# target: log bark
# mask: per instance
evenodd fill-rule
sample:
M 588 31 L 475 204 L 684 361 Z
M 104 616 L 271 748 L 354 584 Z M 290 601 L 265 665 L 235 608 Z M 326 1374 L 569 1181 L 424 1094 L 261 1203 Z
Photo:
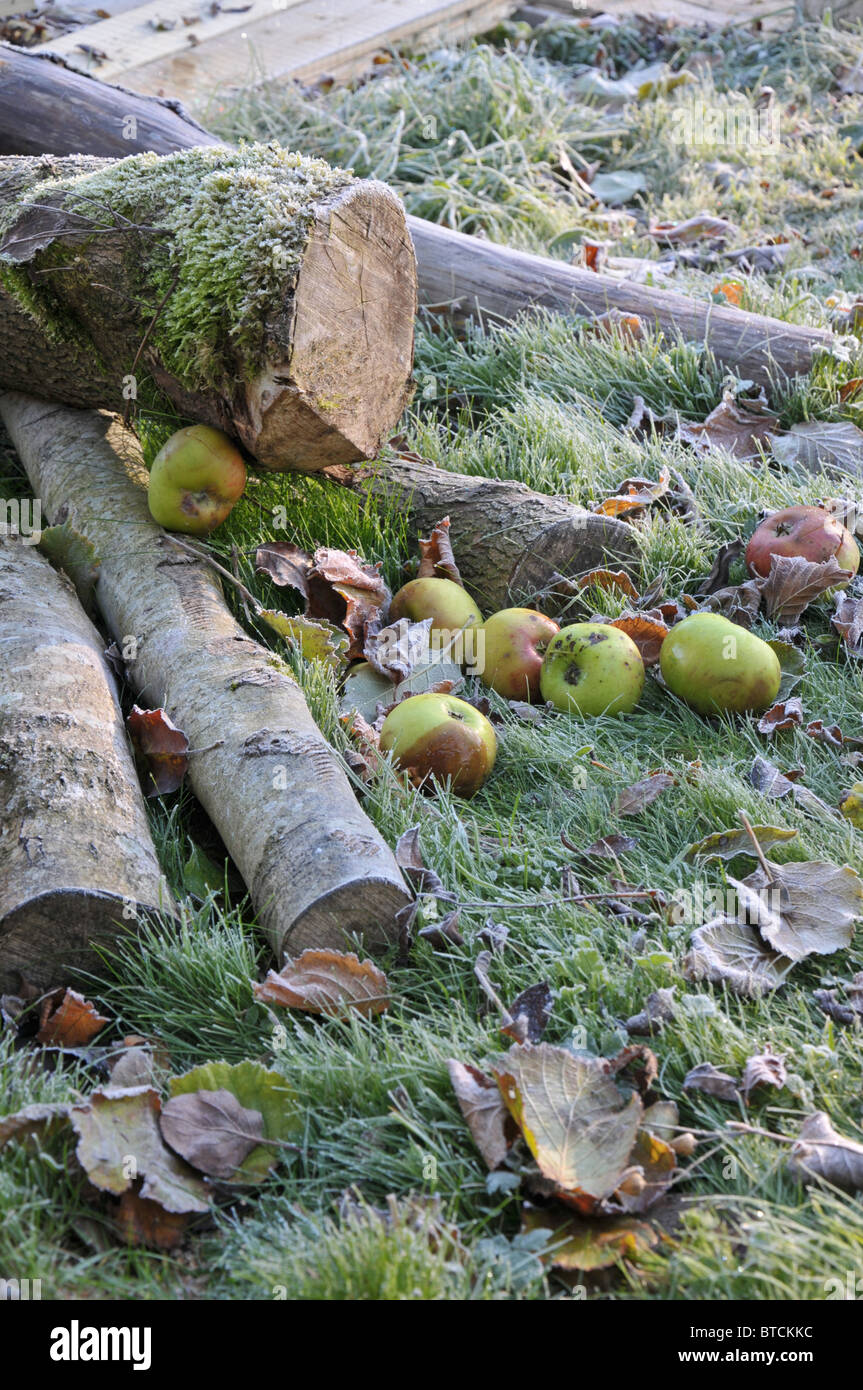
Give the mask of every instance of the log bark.
M 311 946 L 343 946 L 357 933 L 372 950 L 395 937 L 395 915 L 410 899 L 392 853 L 356 801 L 342 767 L 312 719 L 301 690 L 282 661 L 247 635 L 231 616 L 211 567 L 179 551 L 148 515 L 146 477 L 136 440 L 114 418 L 90 412 L 76 412 L 11 393 L 0 398 L 0 412 L 47 517 L 66 507 L 72 524 L 93 543 L 102 562 L 95 595 L 111 631 L 122 644 L 134 637 L 137 653 L 127 671 L 141 704 L 164 708 L 198 751 L 190 758 L 189 780 L 247 884 L 254 907 L 277 955 Z
M 0 158 L 0 389 L 27 391 L 38 381 L 41 394 L 73 406 L 119 409 L 151 379 L 182 415 L 214 425 L 235 437 L 267 469 L 313 471 L 333 463 L 373 457 L 409 400 L 416 290 L 414 258 L 400 202 L 384 184 L 357 180 L 265 145 L 238 151 L 218 145 L 123 163 L 86 157 Z
M 610 308 L 638 314 L 670 334 L 706 342 L 718 359 L 741 375 L 767 385 L 775 374 L 790 376 L 810 372 L 816 354 L 830 346 L 833 334 L 730 308 L 700 302 L 675 292 L 635 284 L 499 245 L 408 216 L 407 223 L 416 252 L 420 300 L 425 305 L 452 304 L 466 313 L 478 312 L 505 320 L 537 306 L 564 313 L 600 314 Z M 127 100 L 132 111 L 132 96 L 118 98 L 117 91 L 93 78 L 75 74 L 39 56 L 0 46 L 0 55 L 6 66 L 0 68 L 0 152 L 30 152 L 37 146 L 54 153 L 116 154 L 118 101 Z M 216 142 L 216 136 L 203 130 L 180 108 L 167 117 L 157 102 L 149 122 L 141 117 L 136 136 L 125 143 L 127 152 L 151 148 L 146 141 L 176 142 L 175 149 Z M 51 92 L 62 89 L 63 100 L 51 105 Z M 22 99 L 29 114 L 20 134 Z M 21 79 L 30 80 L 27 98 L 21 97 Z M 67 108 L 72 90 L 76 94 L 67 123 Z
M 391 508 L 406 518 L 411 532 L 426 536 L 445 514 L 450 517 L 450 536 L 462 580 L 486 615 L 505 607 L 536 604 L 551 616 L 561 615 L 571 594 L 561 582 L 596 567 L 627 567 L 635 561 L 638 552 L 631 529 L 618 520 L 583 511 L 562 498 L 535 493 L 519 482 L 451 473 L 428 462 L 403 458 L 356 471 L 358 477 L 332 479 L 361 489 L 368 496 L 385 499 Z
M 172 913 L 175 908 L 160 871 L 111 673 L 103 655 L 104 642 L 82 609 L 71 585 L 31 544 L 0 531 L 0 822 L 0 992 L 17 992 L 23 979 L 41 990 L 72 983 L 95 962 L 94 946 L 110 941 L 156 913 Z

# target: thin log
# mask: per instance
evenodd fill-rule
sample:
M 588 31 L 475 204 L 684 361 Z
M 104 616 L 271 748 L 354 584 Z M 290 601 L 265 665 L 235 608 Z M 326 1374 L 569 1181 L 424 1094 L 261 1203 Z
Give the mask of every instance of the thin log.
M 367 496 L 385 499 L 390 509 L 407 519 L 411 534 L 428 535 L 445 514 L 450 517 L 450 537 L 463 582 L 486 615 L 505 607 L 536 603 L 551 616 L 559 616 L 571 595 L 564 581 L 597 567 L 629 567 L 638 557 L 632 530 L 619 520 L 587 512 L 563 499 L 533 492 L 520 482 L 450 473 L 427 462 L 402 457 L 392 463 L 377 463 L 370 468 L 340 471 L 332 480 L 361 490 Z
M 27 391 L 37 382 L 44 396 L 75 406 L 121 410 L 152 380 L 182 414 L 233 434 L 265 468 L 308 470 L 374 456 L 401 414 L 410 393 L 416 289 L 415 262 L 400 202 L 383 183 L 357 180 L 320 162 L 261 144 L 241 150 L 215 144 L 162 156 L 141 154 L 120 162 L 80 156 L 0 158 L 0 389 Z
M 142 705 L 164 708 L 198 752 L 190 758 L 189 780 L 247 884 L 254 907 L 277 955 L 310 947 L 343 946 L 357 933 L 373 949 L 394 939 L 396 914 L 409 899 L 393 854 L 360 807 L 338 759 L 314 723 L 301 690 L 283 662 L 247 635 L 230 614 L 212 568 L 179 550 L 148 515 L 145 472 L 136 439 L 113 418 L 91 412 L 77 412 L 12 393 L 0 397 L 0 412 L 47 517 L 67 507 L 72 525 L 92 542 L 101 560 L 96 596 L 109 628 L 123 648 L 133 639 L 135 654 L 127 673 Z
M 41 990 L 72 983 L 95 963 L 94 947 L 113 940 L 158 913 L 173 914 L 174 905 L 160 870 L 112 676 L 105 661 L 103 640 L 84 612 L 69 581 L 24 538 L 17 538 L 0 527 L 0 916 L 0 992 L 17 992 L 23 980 Z
M 505 320 L 538 306 L 562 313 L 597 314 L 612 308 L 639 315 L 668 334 L 707 343 L 718 359 L 742 376 L 767 385 L 773 376 L 809 373 L 816 355 L 830 346 L 834 336 L 828 331 L 803 327 L 734 308 L 702 303 L 679 293 L 624 281 L 456 232 L 411 216 L 406 220 L 416 251 L 420 302 L 427 305 L 452 304 L 466 314 L 478 312 Z M 119 92 L 91 77 L 74 74 L 40 56 L 0 46 L 0 54 L 8 67 L 0 69 L 0 152 L 31 152 L 35 146 L 56 153 L 116 154 Z M 181 108 L 169 122 L 161 109 L 154 109 L 151 121 L 138 120 L 138 136 L 127 141 L 128 152 L 150 148 L 147 140 L 176 141 L 176 149 L 217 142 L 215 136 L 199 127 Z M 28 112 L 24 133 L 20 133 L 22 99 Z M 20 82 L 25 74 L 29 80 L 28 96 L 22 98 Z M 63 99 L 50 106 L 51 94 L 62 86 Z M 73 89 L 76 95 L 68 123 L 66 104 Z

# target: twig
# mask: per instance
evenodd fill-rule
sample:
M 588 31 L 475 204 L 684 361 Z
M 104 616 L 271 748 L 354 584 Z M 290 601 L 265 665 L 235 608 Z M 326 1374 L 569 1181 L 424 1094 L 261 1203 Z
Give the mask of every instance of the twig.
M 166 539 L 183 551 L 208 564 L 230 583 L 235 586 L 243 598 L 251 607 L 256 616 L 262 611 L 262 607 L 254 596 L 239 579 L 207 553 L 199 550 L 194 546 L 179 539 L 174 533 L 166 534 Z
M 484 902 L 486 901 L 459 903 L 460 908 L 466 910 L 499 910 L 510 908 L 520 910 L 543 906 L 551 907 L 566 903 L 601 901 L 611 899 L 655 899 L 663 890 L 655 889 L 642 890 L 608 891 L 604 892 L 573 895 L 547 899 L 539 899 L 528 902 Z

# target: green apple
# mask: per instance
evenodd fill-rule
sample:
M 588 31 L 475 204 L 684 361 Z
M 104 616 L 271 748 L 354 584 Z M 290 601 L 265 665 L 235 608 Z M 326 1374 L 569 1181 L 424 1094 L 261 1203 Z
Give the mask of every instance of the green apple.
M 450 695 L 428 692 L 402 700 L 387 716 L 381 729 L 380 746 L 383 752 L 392 752 L 399 768 L 409 772 L 416 782 L 423 782 L 430 778 L 443 782 L 450 780 L 452 790 L 463 797 L 471 796 L 483 785 L 494 765 L 498 743 L 494 730 L 482 713 L 466 702 Z
M 182 429 L 173 434 L 157 455 L 150 471 L 148 498 L 150 512 L 156 522 L 168 530 L 206 536 L 224 521 L 243 492 L 246 482 L 246 469 L 242 456 L 229 438 L 217 429 L 201 424 Z
M 700 612 L 691 615 L 672 628 L 662 645 L 660 657 L 661 672 L 668 688 L 702 714 L 732 711 L 762 710 L 775 701 L 782 680 L 779 658 L 769 645 L 750 632 L 719 614 Z
M 596 623 L 581 623 L 566 627 L 549 643 L 540 673 L 541 696 L 560 709 L 587 715 L 627 713 L 635 707 L 642 693 L 645 677 L 643 661 L 636 645 L 625 632 L 608 624 Z
M 484 684 L 508 700 L 536 700 L 540 694 L 540 674 L 544 652 L 549 642 L 559 631 L 559 624 L 535 610 L 515 607 L 499 611 L 486 620 L 483 626 L 484 640 L 480 678 Z
M 433 631 L 445 631 L 454 634 L 469 626 L 480 626 L 483 620 L 479 608 L 463 587 L 449 579 L 429 577 L 415 579 L 403 586 L 394 596 L 390 606 L 389 621 L 394 622 L 404 617 L 416 622 L 431 618 Z

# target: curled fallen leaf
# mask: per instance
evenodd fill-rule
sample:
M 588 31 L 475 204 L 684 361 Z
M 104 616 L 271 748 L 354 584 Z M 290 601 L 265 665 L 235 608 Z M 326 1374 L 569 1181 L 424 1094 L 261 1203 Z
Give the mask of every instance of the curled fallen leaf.
M 803 709 L 801 700 L 795 696 L 776 703 L 762 715 L 757 725 L 758 732 L 768 736 L 792 728 L 801 726 L 803 722 Z
M 808 605 L 830 589 L 848 580 L 851 576 L 850 572 L 842 569 L 833 555 L 826 563 L 809 561 L 800 556 L 784 556 L 772 555 L 769 575 L 765 578 L 755 581 L 760 589 L 761 599 L 768 617 L 785 625 L 795 625 Z
M 135 750 L 145 770 L 144 783 L 147 796 L 152 797 L 173 792 L 181 785 L 188 768 L 189 743 L 185 734 L 176 727 L 163 709 L 145 710 L 135 705 L 125 721 Z
M 331 949 L 306 949 L 294 960 L 287 962 L 278 973 L 270 970 L 264 982 L 252 985 L 255 995 L 261 1002 L 323 1015 L 344 1016 L 352 1010 L 367 1016 L 382 1013 L 389 1008 L 389 989 L 386 976 L 372 961 L 360 961 L 354 953 L 345 954 Z
M 620 793 L 614 804 L 615 813 L 622 816 L 639 814 L 663 792 L 674 785 L 674 778 L 670 774 L 658 771 L 630 786 Z
M 110 1021 L 107 1017 L 100 1015 L 94 1005 L 79 993 L 67 988 L 50 994 L 42 1001 L 40 1012 L 40 1024 L 35 1040 L 42 1045 L 69 1048 L 86 1046 Z
M 455 1059 L 448 1059 L 447 1067 L 459 1106 L 479 1152 L 490 1170 L 496 1169 L 503 1163 L 512 1144 L 518 1133 L 518 1128 L 504 1105 L 499 1088 L 495 1080 L 470 1064 L 464 1064 Z
M 669 629 L 657 612 L 634 613 L 630 611 L 626 611 L 617 618 L 612 620 L 609 625 L 620 629 L 628 635 L 638 648 L 646 667 L 653 665 L 659 660 L 661 648 Z
M 773 1053 L 768 1044 L 763 1054 L 751 1056 L 745 1064 L 741 1087 L 742 1094 L 747 1101 L 751 1092 L 757 1088 L 767 1086 L 778 1089 L 784 1088 L 787 1075 L 784 1057 Z
M 444 517 L 433 529 L 428 539 L 419 539 L 421 558 L 417 574 L 418 578 L 430 577 L 447 578 L 460 585 L 462 581 L 453 551 L 450 536 L 450 517 Z
M 706 1062 L 698 1064 L 689 1071 L 684 1079 L 683 1090 L 696 1090 L 724 1101 L 736 1102 L 740 1095 L 738 1084 L 733 1077 L 719 1069 L 713 1063 Z
M 855 1193 L 863 1190 L 863 1144 L 843 1137 L 834 1128 L 828 1114 L 817 1111 L 803 1121 L 796 1141 L 792 1147 L 789 1162 L 790 1169 L 806 1183 L 825 1182 L 846 1192 Z
M 692 982 L 705 979 L 717 984 L 726 984 L 737 993 L 749 998 L 758 998 L 782 986 L 794 962 L 769 948 L 755 927 L 722 914 L 692 932 L 690 950 L 681 965 L 683 976 Z

